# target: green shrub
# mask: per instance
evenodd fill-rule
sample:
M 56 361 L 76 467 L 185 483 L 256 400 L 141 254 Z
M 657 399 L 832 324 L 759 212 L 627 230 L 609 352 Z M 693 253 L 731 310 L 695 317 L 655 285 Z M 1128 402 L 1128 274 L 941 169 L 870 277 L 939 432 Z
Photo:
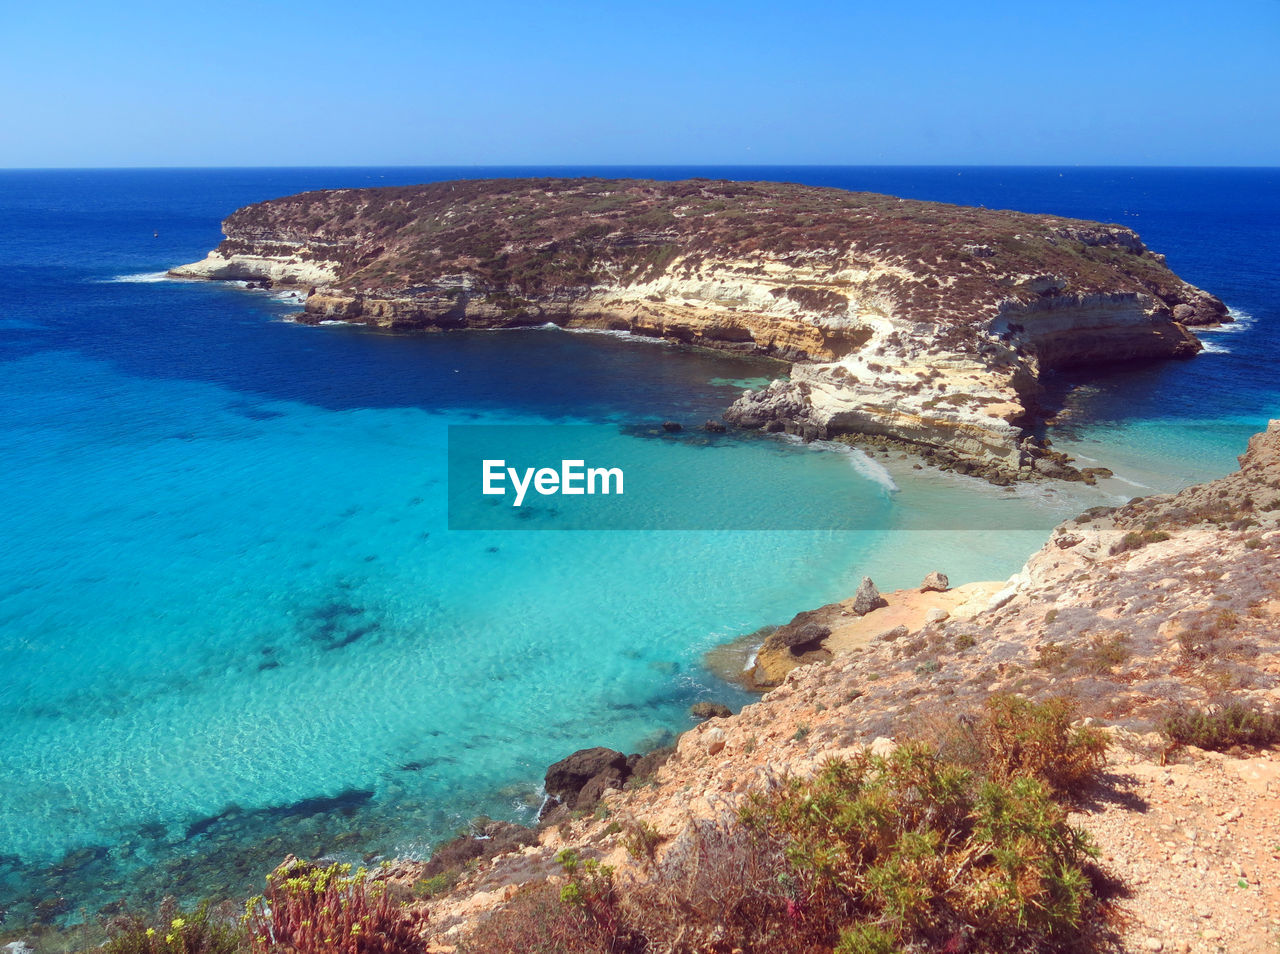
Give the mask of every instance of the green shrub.
M 965 935 L 975 939 L 978 950 L 1042 949 L 1078 935 L 1098 905 L 1083 868 L 1094 852 L 1086 836 L 1066 823 L 1066 811 L 1037 777 L 988 778 L 941 758 L 923 743 L 905 743 L 887 757 L 864 755 L 850 761 L 830 761 L 813 781 L 793 781 L 777 795 L 756 797 L 741 817 L 762 838 L 781 843 L 805 911 L 824 912 L 841 923 L 807 927 L 818 935 L 839 932 L 839 951 L 862 954 L 920 948 L 937 949 Z
M 456 885 L 460 877 L 460 872 L 456 869 L 450 869 L 419 880 L 413 885 L 413 891 L 416 896 L 422 898 L 432 898 L 448 892 Z
M 137 916 L 126 916 L 115 919 L 108 924 L 108 940 L 102 949 L 108 954 L 239 954 L 245 950 L 246 935 L 238 917 L 211 913 L 210 904 L 205 901 L 193 913 L 182 914 L 172 900 L 167 900 L 154 923 Z
M 1081 653 L 1081 660 L 1089 672 L 1096 674 L 1106 673 L 1126 662 L 1131 656 L 1128 637 L 1122 634 L 1115 634 L 1110 636 L 1095 636 Z
M 1160 728 L 1173 744 L 1187 745 L 1214 751 L 1224 751 L 1236 746 L 1249 746 L 1264 747 L 1280 744 L 1280 714 L 1269 714 L 1242 703 L 1232 702 L 1218 709 L 1209 710 L 1190 708 L 1184 709 L 1167 716 Z
M 660 832 L 652 825 L 646 822 L 640 821 L 626 826 L 622 841 L 624 846 L 631 857 L 638 860 L 653 861 L 657 848 L 664 839 Z
M 1150 544 L 1167 541 L 1171 537 L 1167 532 L 1150 529 L 1146 529 L 1142 531 L 1133 531 L 1126 533 L 1122 539 L 1110 548 L 1110 555 L 1116 555 L 1140 549 Z
M 843 932 L 833 954 L 897 954 L 901 950 L 892 934 L 874 925 L 858 925 Z
M 1073 793 L 1094 781 L 1105 759 L 1107 737 L 1097 728 L 1071 726 L 1076 706 L 1067 698 L 1057 697 L 1038 702 L 1003 693 L 989 698 L 977 727 L 978 742 L 983 752 L 983 770 L 994 779 L 1032 778 L 1042 781 L 1058 792 Z

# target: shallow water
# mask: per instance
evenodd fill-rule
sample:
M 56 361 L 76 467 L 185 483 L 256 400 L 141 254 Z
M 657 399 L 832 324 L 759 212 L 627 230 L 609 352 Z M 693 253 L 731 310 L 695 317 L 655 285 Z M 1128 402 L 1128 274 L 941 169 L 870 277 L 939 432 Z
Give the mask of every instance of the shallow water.
M 646 749 L 691 724 L 685 711 L 695 699 L 746 700 L 701 667 L 707 648 L 846 594 L 867 573 L 884 589 L 910 585 L 936 567 L 958 582 L 1010 576 L 1056 522 L 1085 507 L 1227 471 L 1245 436 L 1277 408 L 1275 383 L 1257 362 L 1274 347 L 1275 278 L 1239 279 L 1275 233 L 1259 219 L 1252 246 L 1237 238 L 1217 253 L 1177 234 L 1177 196 L 1197 194 L 1158 173 L 1130 196 L 1127 173 L 1064 188 L 1045 173 L 795 169 L 769 176 L 1038 210 L 1061 196 L 1064 213 L 1108 218 L 1112 202 L 1152 214 L 1144 236 L 1186 274 L 1254 317 L 1196 361 L 1125 371 L 1068 392 L 1057 443 L 1113 467 L 1119 477 L 1099 488 L 999 488 L 912 468 L 908 460 L 767 441 L 735 443 L 743 481 L 754 485 L 785 466 L 795 489 L 775 505 L 836 513 L 855 505 L 876 518 L 861 532 L 593 531 L 532 533 L 447 530 L 445 454 L 449 424 L 588 423 L 616 428 L 628 455 L 669 475 L 673 507 L 697 495 L 682 492 L 681 443 L 626 435 L 625 427 L 670 419 L 699 424 L 779 366 L 609 336 L 536 331 L 406 336 L 288 324 L 289 302 L 232 287 L 163 281 L 165 267 L 198 258 L 218 240 L 217 219 L 250 200 L 321 186 L 426 180 L 440 171 L 299 170 L 101 173 L 0 173 L 0 464 L 6 483 L 0 530 L 0 902 L 14 924 L 34 919 L 34 900 L 65 896 L 67 916 L 114 901 L 249 891 L 283 854 L 419 854 L 478 814 L 529 819 L 545 765 L 584 744 Z M 1193 209 L 1200 242 L 1239 228 L 1244 190 L 1228 180 L 1219 210 Z M 965 176 L 983 181 L 953 195 Z

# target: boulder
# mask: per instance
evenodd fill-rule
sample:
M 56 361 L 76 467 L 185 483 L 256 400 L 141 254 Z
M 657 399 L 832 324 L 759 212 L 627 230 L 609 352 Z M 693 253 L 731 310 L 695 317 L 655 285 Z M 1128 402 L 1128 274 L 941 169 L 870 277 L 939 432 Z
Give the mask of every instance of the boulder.
M 700 701 L 690 706 L 690 715 L 699 719 L 724 718 L 732 716 L 732 710 L 724 704 L 707 701 Z
M 876 638 L 883 641 L 891 641 L 905 637 L 910 634 L 910 629 L 905 625 L 899 625 L 878 635 Z
M 577 796 L 591 779 L 611 769 L 622 775 L 627 769 L 627 757 L 623 753 L 603 747 L 595 747 L 577 751 L 549 767 L 546 772 L 544 781 L 547 793 L 572 806 L 576 803 Z
M 937 571 L 933 571 L 926 576 L 923 581 L 920 588 L 921 592 L 946 592 L 949 588 L 949 578 L 944 574 Z
M 1063 462 L 1049 457 L 1037 458 L 1033 463 L 1033 469 L 1043 476 L 1051 478 L 1071 481 L 1080 480 L 1079 471 Z
M 854 598 L 853 611 L 861 617 L 887 604 L 873 582 L 870 577 L 864 577 L 858 587 Z
M 926 624 L 932 624 L 942 622 L 949 618 L 950 614 L 947 610 L 938 607 L 934 607 L 927 611 L 925 615 L 925 620 Z
M 784 649 L 795 649 L 801 647 L 814 647 L 832 633 L 830 627 L 816 622 L 805 622 L 798 625 L 793 623 L 778 628 L 766 641 L 769 652 Z
M 683 426 L 677 422 L 668 420 L 663 422 L 662 427 L 665 432 L 679 432 L 683 430 Z
M 712 728 L 704 733 L 702 740 L 709 755 L 716 755 L 724 749 L 726 742 L 726 734 L 723 729 L 717 728 Z
M 721 422 L 708 419 L 703 426 L 703 430 L 710 433 L 725 433 L 727 430 L 727 426 Z
M 610 767 L 590 779 L 579 791 L 573 803 L 573 808 L 580 810 L 592 808 L 606 792 L 613 789 L 621 790 L 625 784 L 626 772 Z

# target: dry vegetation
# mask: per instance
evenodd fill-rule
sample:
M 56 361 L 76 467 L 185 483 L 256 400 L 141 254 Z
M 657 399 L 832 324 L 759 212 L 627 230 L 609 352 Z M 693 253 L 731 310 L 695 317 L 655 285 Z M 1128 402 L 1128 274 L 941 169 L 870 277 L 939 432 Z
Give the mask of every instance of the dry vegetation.
M 1105 740 L 1096 730 L 1071 728 L 1071 704 L 1058 698 L 1041 704 L 1000 697 L 979 717 L 945 737 L 938 747 L 916 740 L 886 753 L 831 760 L 812 778 L 793 778 L 767 792 L 754 793 L 735 822 L 704 822 L 684 834 L 661 858 L 645 855 L 646 879 L 617 884 L 610 869 L 566 851 L 559 856 L 568 878 L 557 894 L 546 883 L 528 890 L 473 933 L 462 949 L 470 954 L 527 954 L 531 952 L 751 952 L 869 954 L 906 950 L 994 951 L 1093 949 L 1109 937 L 1089 840 L 1067 823 L 1066 802 L 1090 788 L 1102 764 Z
M 833 269 L 890 262 L 914 278 L 891 272 L 876 278 L 873 289 L 916 311 L 961 320 L 979 318 L 998 299 L 1034 300 L 1045 290 L 1024 281 L 1030 275 L 1054 275 L 1067 294 L 1147 292 L 1173 302 L 1183 285 L 1128 229 L 1050 216 L 971 208 L 790 184 L 699 180 L 676 182 L 591 179 L 461 180 L 409 187 L 312 192 L 248 206 L 229 217 L 221 251 L 330 257 L 341 262 L 341 284 L 348 290 L 408 294 L 448 275 L 469 274 L 483 291 L 517 309 L 530 297 L 579 292 L 603 282 L 636 283 L 664 273 L 675 261 L 688 274 L 708 260 L 797 259 Z M 790 286 L 777 291 L 821 314 L 843 307 L 838 291 Z

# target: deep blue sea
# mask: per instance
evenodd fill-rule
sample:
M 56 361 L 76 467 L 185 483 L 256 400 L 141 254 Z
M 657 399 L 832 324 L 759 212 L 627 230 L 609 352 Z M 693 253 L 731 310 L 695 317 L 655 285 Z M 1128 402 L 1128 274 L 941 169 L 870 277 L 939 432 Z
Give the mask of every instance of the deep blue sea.
M 1058 521 L 1086 506 L 1177 487 L 1230 470 L 1248 435 L 1280 412 L 1280 170 L 665 167 L 592 169 L 325 169 L 0 172 L 0 906 L 9 926 L 94 912 L 120 898 L 134 904 L 251 892 L 285 852 L 353 858 L 421 854 L 478 815 L 530 820 L 546 764 L 594 743 L 635 751 L 664 743 L 690 724 L 687 707 L 700 698 L 747 701 L 702 666 L 708 648 L 848 593 L 864 573 L 893 589 L 940 568 L 955 582 L 1009 577 Z M 461 176 L 585 174 L 671 178 L 691 176 L 783 180 L 1120 222 L 1136 229 L 1183 277 L 1223 297 L 1240 320 L 1197 358 L 1057 381 L 1066 408 L 1051 435 L 1059 446 L 1115 469 L 1118 478 L 1095 490 L 1034 487 L 1011 492 L 851 451 L 759 440 L 733 445 L 742 481 L 765 485 L 785 468 L 788 488 L 775 504 L 822 513 L 858 505 L 877 519 L 863 531 L 450 532 L 445 515 L 447 425 L 581 422 L 616 427 L 716 418 L 744 385 L 780 373 L 772 364 L 608 336 L 547 330 L 405 336 L 289 323 L 297 303 L 233 286 L 165 281 L 165 269 L 200 258 L 220 240 L 219 220 L 246 203 L 308 189 L 414 183 Z M 630 456 L 670 472 L 672 507 L 684 500 L 678 442 L 621 436 Z

